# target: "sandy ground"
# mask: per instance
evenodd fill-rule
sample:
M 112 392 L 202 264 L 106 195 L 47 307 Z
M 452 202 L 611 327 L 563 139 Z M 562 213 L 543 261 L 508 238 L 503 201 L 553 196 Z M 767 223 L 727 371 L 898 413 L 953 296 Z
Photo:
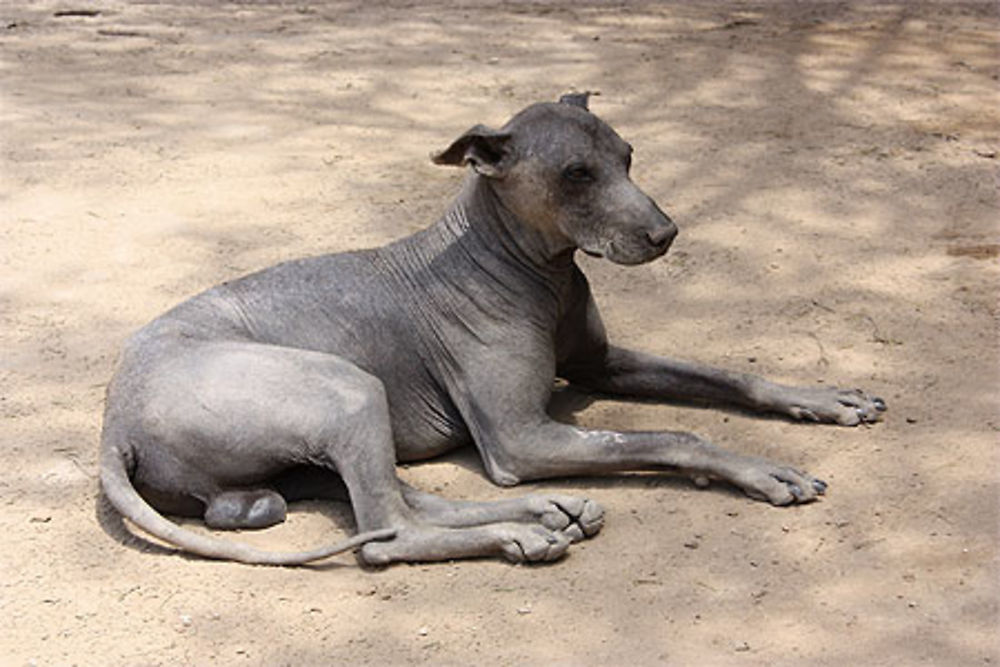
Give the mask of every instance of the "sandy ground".
M 0 6 L 2 161 L 0 248 L 0 533 L 0 663 L 5 665 L 352 664 L 997 664 L 998 532 L 997 170 L 1000 133 L 998 29 L 995 3 L 657 3 L 504 2 L 424 3 L 96 3 L 42 0 Z M 411 482 L 456 498 L 500 498 L 542 488 L 591 495 L 609 510 L 605 531 L 550 567 L 479 561 L 362 570 L 350 555 L 313 569 L 266 569 L 136 551 L 111 540 L 95 522 L 96 456 L 104 387 L 123 337 L 168 307 L 219 281 L 292 257 L 380 244 L 426 226 L 443 208 L 462 176 L 426 159 L 475 121 L 498 125 L 520 107 L 572 89 L 602 91 L 591 105 L 637 147 L 634 176 L 677 220 L 683 231 L 670 256 L 648 266 L 625 268 L 583 258 L 613 337 L 624 344 L 795 381 L 860 385 L 884 396 L 892 407 L 884 424 L 854 429 L 796 424 L 717 410 L 597 401 L 576 416 L 586 425 L 694 430 L 726 446 L 799 464 L 832 483 L 826 499 L 808 506 L 777 510 L 720 487 L 701 492 L 683 480 L 654 476 L 559 481 L 506 491 L 488 484 L 472 456 L 460 455 L 403 470 Z M 241 538 L 274 548 L 314 546 L 352 528 L 345 509 L 311 502 L 298 507 L 286 525 Z

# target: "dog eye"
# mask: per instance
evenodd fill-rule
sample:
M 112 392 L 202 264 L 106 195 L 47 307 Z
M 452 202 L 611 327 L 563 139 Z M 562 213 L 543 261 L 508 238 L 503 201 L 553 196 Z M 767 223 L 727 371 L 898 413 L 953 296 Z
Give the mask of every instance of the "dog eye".
M 580 183 L 593 181 L 594 177 L 593 173 L 587 165 L 575 164 L 566 168 L 563 173 L 564 178 L 571 181 Z

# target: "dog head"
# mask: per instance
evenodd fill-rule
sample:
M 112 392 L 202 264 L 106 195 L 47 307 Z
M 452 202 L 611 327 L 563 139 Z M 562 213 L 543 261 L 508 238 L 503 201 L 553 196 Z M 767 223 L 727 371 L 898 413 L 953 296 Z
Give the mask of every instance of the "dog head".
M 522 110 L 498 131 L 478 124 L 433 158 L 437 164 L 468 165 L 489 184 L 504 207 L 525 224 L 539 231 L 555 251 L 578 248 L 590 255 L 603 257 L 620 264 L 639 264 L 664 255 L 678 232 L 675 223 L 630 179 L 632 148 L 611 127 L 589 111 L 587 93 L 563 96 L 558 103 L 539 103 Z

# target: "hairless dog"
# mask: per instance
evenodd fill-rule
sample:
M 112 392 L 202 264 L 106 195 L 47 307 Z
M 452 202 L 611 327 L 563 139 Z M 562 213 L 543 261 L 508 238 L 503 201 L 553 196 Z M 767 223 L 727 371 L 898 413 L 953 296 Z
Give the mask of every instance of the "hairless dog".
M 553 420 L 546 412 L 556 377 L 587 390 L 628 397 L 711 401 L 808 420 L 849 425 L 877 421 L 886 404 L 858 390 L 788 387 L 752 376 L 630 351 L 609 343 L 585 276 L 573 261 L 577 250 L 627 266 L 662 257 L 678 232 L 672 220 L 629 179 L 632 147 L 588 110 L 586 93 L 525 108 L 498 131 L 477 124 L 433 159 L 438 164 L 472 167 L 460 194 L 436 224 L 384 247 L 290 261 L 213 288 L 177 306 L 138 331 L 125 344 L 107 394 L 100 463 L 103 492 L 119 513 L 152 535 L 195 555 L 262 564 L 301 564 L 361 545 L 360 559 L 369 564 L 502 555 L 513 561 L 551 561 L 602 527 L 604 511 L 592 500 L 554 494 L 487 502 L 457 502 L 417 490 L 397 478 L 396 462 L 423 460 L 468 444 L 476 446 L 490 479 L 504 487 L 542 478 L 648 470 L 680 472 L 702 485 L 720 479 L 775 505 L 811 502 L 827 488 L 824 482 L 794 468 L 720 449 L 692 433 L 588 430 Z M 213 528 L 260 528 L 284 521 L 287 502 L 306 493 L 295 474 L 311 469 L 326 469 L 330 495 L 342 494 L 353 506 L 359 534 L 344 542 L 304 552 L 271 552 L 179 527 L 161 513 L 202 517 Z

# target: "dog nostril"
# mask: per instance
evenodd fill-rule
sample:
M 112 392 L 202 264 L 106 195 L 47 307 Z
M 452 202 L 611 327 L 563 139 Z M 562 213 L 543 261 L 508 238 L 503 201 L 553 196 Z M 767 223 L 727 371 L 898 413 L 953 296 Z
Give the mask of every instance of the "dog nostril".
M 677 233 L 677 228 L 673 225 L 662 225 L 653 230 L 647 231 L 647 237 L 651 244 L 655 246 L 660 247 L 667 245 L 673 240 Z

